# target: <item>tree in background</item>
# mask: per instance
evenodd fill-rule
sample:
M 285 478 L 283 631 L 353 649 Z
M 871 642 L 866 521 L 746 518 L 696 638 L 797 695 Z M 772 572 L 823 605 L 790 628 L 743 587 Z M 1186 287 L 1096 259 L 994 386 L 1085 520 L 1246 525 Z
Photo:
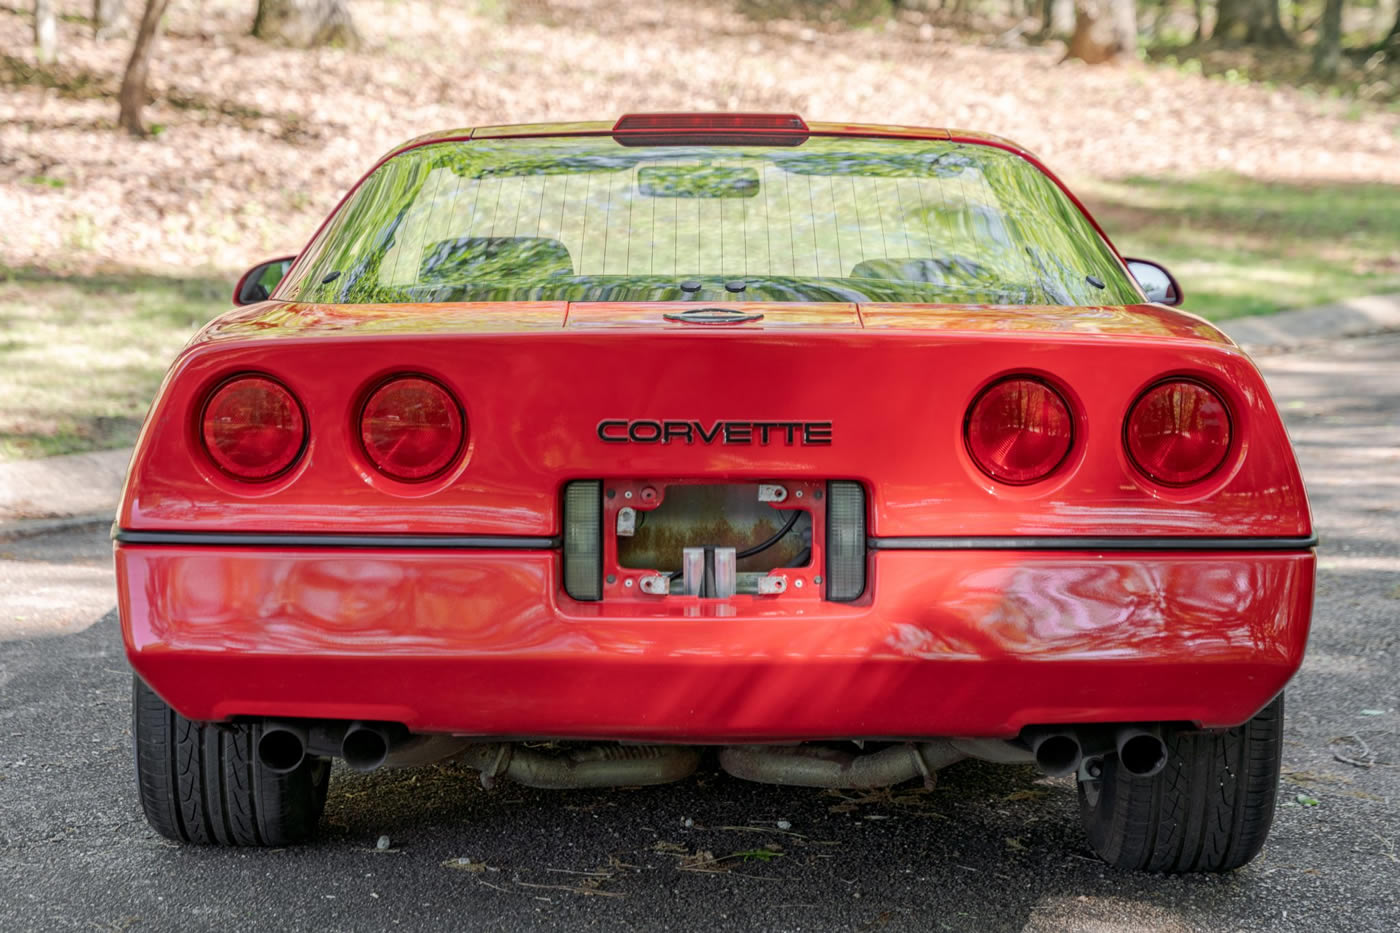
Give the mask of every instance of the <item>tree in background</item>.
M 100 40 L 113 38 L 123 35 L 127 28 L 125 0 L 93 0 L 92 7 L 93 38 Z
M 138 29 L 119 93 L 119 126 L 135 136 L 145 136 L 147 131 L 142 120 L 142 112 L 147 102 L 148 90 L 148 74 L 151 55 L 169 0 L 146 0 L 143 14 Z
M 45 64 L 55 62 L 57 55 L 57 35 L 56 18 L 53 0 L 35 0 L 33 22 L 34 42 L 38 61 Z
M 360 45 L 360 36 L 354 25 L 348 6 L 348 0 L 259 0 L 251 34 L 261 39 L 275 41 L 299 48 L 328 45 L 354 48 Z
M 1212 38 L 1231 44 L 1245 44 L 1269 46 L 1292 45 L 1292 41 L 1283 25 L 1280 10 L 1280 0 L 1219 0 L 1217 19 Z
M 1343 0 L 1327 0 L 1322 17 L 1320 33 L 1314 48 L 1312 68 L 1315 75 L 1324 78 L 1336 77 L 1341 57 L 1341 26 L 1343 7 Z
M 1135 0 L 1075 0 L 1075 28 L 1069 40 L 1064 60 L 1079 60 L 1089 64 L 1098 64 L 1111 61 L 1121 56 L 1133 57 L 1136 52 L 1137 34 Z
M 1041 0 L 1041 15 L 1042 21 L 1039 35 L 1042 39 L 1054 36 L 1067 36 L 1073 32 L 1075 25 L 1075 7 L 1074 0 Z

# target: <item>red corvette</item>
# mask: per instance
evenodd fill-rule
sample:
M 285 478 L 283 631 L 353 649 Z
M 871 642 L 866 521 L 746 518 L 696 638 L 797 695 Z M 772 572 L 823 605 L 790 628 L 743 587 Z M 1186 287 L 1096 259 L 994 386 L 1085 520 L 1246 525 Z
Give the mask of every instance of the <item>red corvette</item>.
M 259 265 L 238 284 L 235 309 L 210 323 L 174 362 L 143 429 L 114 531 L 124 640 L 134 672 L 134 729 L 141 800 L 152 827 L 174 840 L 222 844 L 287 844 L 316 829 L 334 757 L 359 770 L 457 757 L 494 780 L 550 787 L 638 785 L 686 778 L 706 753 L 739 778 L 801 786 L 871 787 L 921 779 L 962 758 L 1034 763 L 1051 775 L 1076 775 L 1089 842 L 1111 864 L 1157 871 L 1230 870 L 1260 851 L 1272 818 L 1280 761 L 1284 687 L 1302 660 L 1312 604 L 1316 537 L 1290 443 L 1256 367 L 1210 323 L 1175 309 L 1182 292 L 1160 266 L 1121 258 L 1079 202 L 1031 155 L 1002 139 L 954 131 L 811 123 L 793 115 L 645 114 L 604 123 L 490 127 L 425 136 L 392 152 L 354 187 L 298 257 Z

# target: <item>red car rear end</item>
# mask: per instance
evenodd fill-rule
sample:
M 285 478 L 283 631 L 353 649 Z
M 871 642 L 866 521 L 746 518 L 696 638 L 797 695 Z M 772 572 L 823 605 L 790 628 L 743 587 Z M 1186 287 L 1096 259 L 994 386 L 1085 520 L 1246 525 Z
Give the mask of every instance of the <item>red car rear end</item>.
M 1035 762 L 1052 774 L 1078 774 L 1091 842 L 1110 862 L 1162 870 L 1234 868 L 1259 850 L 1271 815 L 1283 687 L 1301 663 L 1311 606 L 1315 540 L 1290 444 L 1256 368 L 1211 325 L 1146 298 L 1087 214 L 1033 159 L 1001 141 L 937 131 L 810 125 L 792 117 L 654 117 L 603 125 L 501 128 L 423 139 L 392 155 L 354 189 L 270 296 L 211 323 L 173 365 L 140 441 L 115 532 L 123 627 L 137 682 L 138 759 L 147 814 L 166 835 L 199 842 L 284 842 L 313 829 L 332 756 L 362 768 L 460 755 L 484 774 L 548 786 L 652 783 L 686 776 L 706 745 L 739 777 L 818 786 L 870 786 L 923 776 L 961 757 Z M 235 832 L 157 772 L 183 742 L 206 742 L 207 723 L 227 724 L 214 756 L 236 756 L 298 816 Z M 1174 820 L 1170 806 L 1147 813 L 1166 785 L 1217 809 L 1234 829 L 1205 848 L 1130 839 L 1126 819 Z M 544 754 L 520 740 L 560 742 Z

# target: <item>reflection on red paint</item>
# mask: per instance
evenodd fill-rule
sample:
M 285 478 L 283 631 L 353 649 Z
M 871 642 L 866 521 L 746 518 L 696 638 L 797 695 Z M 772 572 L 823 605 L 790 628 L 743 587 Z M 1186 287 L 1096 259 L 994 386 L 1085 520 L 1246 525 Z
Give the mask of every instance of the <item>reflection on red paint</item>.
M 857 604 L 732 601 L 580 604 L 557 598 L 557 557 L 553 553 L 236 550 L 122 545 L 116 552 L 131 664 L 183 713 L 201 720 L 254 715 L 400 719 L 415 729 L 490 734 L 667 739 L 798 739 L 842 735 L 1012 735 L 1029 722 L 1185 720 L 1220 726 L 1242 722 L 1273 697 L 1301 662 L 1312 600 L 1312 553 L 1084 555 L 1002 552 L 877 552 L 873 561 L 874 592 Z

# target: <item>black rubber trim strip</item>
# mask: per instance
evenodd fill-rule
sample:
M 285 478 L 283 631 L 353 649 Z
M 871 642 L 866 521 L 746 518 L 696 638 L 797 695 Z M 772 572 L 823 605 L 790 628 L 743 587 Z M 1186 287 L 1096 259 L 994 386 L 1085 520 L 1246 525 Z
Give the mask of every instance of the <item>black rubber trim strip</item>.
M 168 531 L 137 531 L 113 528 L 112 540 L 126 544 L 308 548 L 313 547 L 356 548 L 555 550 L 561 546 L 560 536 L 422 535 L 401 534 L 265 533 L 236 532 L 216 533 Z
M 867 545 L 870 550 L 945 550 L 1088 551 L 1290 551 L 1311 549 L 1319 545 L 1316 534 L 1305 537 L 1104 537 L 1064 536 L 868 537 Z

